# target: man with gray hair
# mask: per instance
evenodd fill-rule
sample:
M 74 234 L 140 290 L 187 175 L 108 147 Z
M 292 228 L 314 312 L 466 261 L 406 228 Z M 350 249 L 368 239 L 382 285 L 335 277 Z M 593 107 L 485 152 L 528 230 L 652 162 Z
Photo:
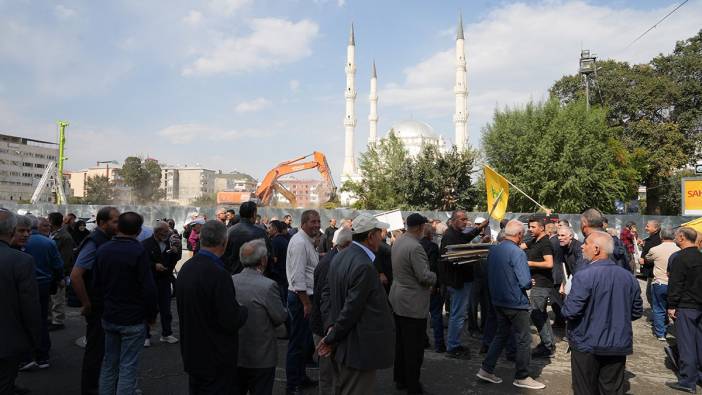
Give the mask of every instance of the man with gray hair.
M 176 288 L 177 311 L 179 316 L 181 353 L 185 372 L 189 373 L 189 389 L 191 394 L 210 393 L 235 393 L 238 385 L 232 373 L 237 367 L 239 341 L 238 336 L 239 330 L 244 324 L 247 318 L 247 309 L 237 303 L 234 285 L 221 257 L 225 253 L 227 246 L 227 229 L 221 221 L 209 220 L 202 226 L 200 237 L 201 250 L 184 264 L 179 272 Z
M 597 393 L 616 394 L 624 394 L 624 374 L 627 355 L 633 353 L 632 321 L 641 317 L 643 312 L 639 283 L 627 269 L 619 266 L 609 258 L 614 248 L 614 241 L 610 235 L 602 231 L 593 231 L 588 235 L 582 248 L 584 257 L 590 262 L 588 268 L 577 272 L 573 279 L 573 286 L 562 310 L 562 314 L 568 321 L 568 336 L 571 349 L 571 366 L 573 391 L 576 395 Z
M 16 215 L 16 224 L 13 235 L 10 242 L 10 246 L 23 252 L 25 247 L 31 234 L 31 226 L 32 222 L 30 218 L 24 215 Z
M 243 267 L 242 271 L 232 277 L 236 293 L 236 298 L 239 304 L 248 309 L 248 317 L 245 324 L 239 331 L 238 376 L 239 393 L 243 394 L 266 395 L 272 394 L 277 360 L 277 345 L 275 328 L 285 322 L 287 318 L 287 312 L 280 298 L 280 291 L 278 285 L 275 281 L 264 276 L 268 261 L 268 254 L 266 244 L 263 239 L 256 239 L 242 244 L 239 253 L 239 259 Z
M 11 248 L 10 243 L 14 233 L 17 222 L 16 216 L 8 210 L 0 209 L 0 301 L 0 318 L 0 339 L 0 394 L 16 394 L 15 380 L 17 376 L 20 360 L 22 355 L 39 346 L 41 334 L 40 306 L 38 288 L 35 278 L 34 259 L 29 255 Z
M 660 341 L 666 341 L 666 325 L 668 285 L 668 263 L 672 255 L 680 250 L 675 241 L 675 235 L 672 229 L 668 228 L 661 230 L 659 234 L 662 240 L 661 244 L 650 249 L 645 258 L 654 263 L 653 272 L 653 278 L 651 286 L 651 290 L 653 318 L 653 328 L 654 334 Z
M 513 385 L 520 388 L 535 389 L 544 389 L 545 385 L 535 380 L 529 376 L 529 365 L 531 360 L 530 303 L 526 291 L 532 287 L 532 282 L 526 253 L 518 246 L 523 242 L 524 230 L 523 224 L 516 220 L 510 220 L 504 228 L 504 239 L 497 245 L 491 248 L 488 257 L 488 279 L 491 299 L 497 318 L 497 332 L 490 346 L 477 377 L 484 381 L 497 384 L 501 383 L 502 379 L 494 374 L 497 361 L 511 333 L 515 336 L 517 347 L 515 358 L 516 371 Z
M 641 275 L 647 279 L 646 292 L 646 298 L 650 305 L 653 305 L 653 299 L 651 291 L 651 287 L 653 276 L 653 272 L 654 262 L 646 259 L 647 256 L 650 249 L 661 244 L 662 242 L 660 235 L 660 230 L 661 226 L 658 220 L 653 219 L 647 221 L 644 229 L 647 233 L 648 237 L 639 243 L 642 243 L 641 259 L 639 257 L 640 271 Z

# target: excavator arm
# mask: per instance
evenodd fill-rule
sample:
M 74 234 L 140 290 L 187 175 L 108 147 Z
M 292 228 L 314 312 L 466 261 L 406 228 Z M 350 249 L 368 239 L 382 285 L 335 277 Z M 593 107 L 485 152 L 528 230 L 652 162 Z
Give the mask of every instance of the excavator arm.
M 326 158 L 323 153 L 315 151 L 311 154 L 287 161 L 281 163 L 267 173 L 257 190 L 256 194 L 263 205 L 269 205 L 273 196 L 273 192 L 277 191 L 285 196 L 291 203 L 294 208 L 296 201 L 293 194 L 278 183 L 279 178 L 297 172 L 317 168 L 330 191 L 333 199 L 335 196 L 336 190 Z M 302 160 L 312 157 L 312 160 L 306 161 Z

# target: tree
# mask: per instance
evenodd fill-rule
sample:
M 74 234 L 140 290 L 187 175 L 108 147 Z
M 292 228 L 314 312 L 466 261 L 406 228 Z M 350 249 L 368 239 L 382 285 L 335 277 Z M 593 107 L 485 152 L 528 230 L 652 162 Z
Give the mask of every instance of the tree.
M 488 163 L 499 172 L 542 204 L 559 212 L 578 212 L 588 207 L 597 207 L 606 211 L 613 211 L 615 199 L 621 200 L 633 194 L 637 186 L 637 163 L 616 138 L 616 128 L 607 126 L 606 111 L 596 107 L 588 111 L 582 99 L 562 105 L 555 98 L 543 103 L 528 103 L 524 108 L 508 109 L 496 112 L 493 120 L 486 128 L 483 135 L 483 145 Z M 536 206 L 524 196 L 513 192 L 509 198 L 509 211 L 526 212 L 535 210 Z
M 471 150 L 460 152 L 455 149 L 442 154 L 435 145 L 425 144 L 418 156 L 413 158 L 408 156 L 405 148 L 392 130 L 388 136 L 376 145 L 369 146 L 367 152 L 361 154 L 359 165 L 362 181 L 347 181 L 342 187 L 342 191 L 348 191 L 354 194 L 358 199 L 354 207 L 362 209 L 371 209 L 388 210 L 397 208 L 407 210 L 441 210 L 472 209 L 476 201 L 476 192 L 471 180 L 476 153 Z
M 341 190 L 352 193 L 357 199 L 353 206 L 360 209 L 387 210 L 403 207 L 406 203 L 399 187 L 399 183 L 403 181 L 401 177 L 407 154 L 402 143 L 391 130 L 386 138 L 381 140 L 377 145 L 368 145 L 368 150 L 360 155 L 359 170 L 362 180 L 358 181 L 349 180 L 344 183 Z
M 654 189 L 661 189 L 659 204 L 660 204 L 660 211 L 666 215 L 681 215 L 681 188 L 682 178 L 695 176 L 695 170 L 683 169 L 676 172 L 670 176 L 662 180 L 661 184 L 649 188 L 649 190 Z
M 142 162 L 141 158 L 137 157 L 129 157 L 125 159 L 124 164 L 119 172 L 124 181 L 127 186 L 131 187 L 134 193 L 136 202 L 142 204 L 160 200 L 166 195 L 160 187 L 162 173 L 160 165 L 154 160 L 146 160 Z
M 702 30 L 695 37 L 677 43 L 671 55 L 660 55 L 647 64 L 636 65 L 610 60 L 598 63 L 598 73 L 595 86 L 591 90 L 591 105 L 606 109 L 608 124 L 618 130 L 616 137 L 635 160 L 645 165 L 638 167 L 640 181 L 648 187 L 646 207 L 649 214 L 665 212 L 660 202 L 662 189 L 653 187 L 665 182 L 674 172 L 688 164 L 694 164 L 700 157 L 697 147 L 702 140 Z M 565 104 L 582 99 L 585 92 L 584 85 L 579 75 L 561 77 L 550 90 L 551 95 Z
M 95 204 L 99 205 L 110 204 L 113 202 L 115 195 L 113 183 L 109 181 L 108 176 L 94 176 L 87 179 L 85 184 L 86 194 L 82 201 L 85 204 Z

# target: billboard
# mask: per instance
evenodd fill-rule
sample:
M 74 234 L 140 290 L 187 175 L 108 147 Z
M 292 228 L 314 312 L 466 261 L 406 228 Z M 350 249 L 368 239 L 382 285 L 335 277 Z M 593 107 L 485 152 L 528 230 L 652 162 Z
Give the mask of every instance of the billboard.
M 702 177 L 683 177 L 681 184 L 681 201 L 682 215 L 687 216 L 702 215 Z

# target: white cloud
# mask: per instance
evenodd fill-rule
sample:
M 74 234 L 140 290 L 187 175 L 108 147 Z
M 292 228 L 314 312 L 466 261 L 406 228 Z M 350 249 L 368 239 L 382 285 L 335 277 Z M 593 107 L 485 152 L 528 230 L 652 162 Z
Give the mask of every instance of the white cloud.
M 196 10 L 190 10 L 188 14 L 188 15 L 183 18 L 183 22 L 188 25 L 192 27 L 194 27 L 198 26 L 201 22 L 203 18 L 203 16 L 201 12 Z
M 310 47 L 313 39 L 317 37 L 319 26 L 315 22 L 308 20 L 293 22 L 283 19 L 271 18 L 252 19 L 250 26 L 252 31 L 250 35 L 241 37 L 228 37 L 219 39 L 212 49 L 208 50 L 191 64 L 183 69 L 183 75 L 201 75 L 225 73 L 238 73 L 267 68 L 282 64 L 294 62 L 310 55 L 312 51 Z
M 222 13 L 226 15 L 231 15 L 235 11 L 250 3 L 251 0 L 211 0 L 209 3 L 210 7 L 216 12 Z
M 76 15 L 78 13 L 73 9 L 72 9 L 60 4 L 59 4 L 55 6 L 55 11 L 57 16 L 64 19 L 70 18 Z
M 259 111 L 267 107 L 271 104 L 270 101 L 262 97 L 260 97 L 249 101 L 245 101 L 240 103 L 235 106 L 235 111 L 239 113 L 254 112 Z
M 296 80 L 294 79 L 289 81 L 289 87 L 292 92 L 296 92 L 299 90 L 300 84 L 299 80 Z
M 675 41 L 688 38 L 699 30 L 699 17 L 702 13 L 702 2 L 692 2 L 626 51 L 628 43 L 672 9 L 673 5 L 663 8 L 643 10 L 593 5 L 580 1 L 544 1 L 535 5 L 520 3 L 505 5 L 495 9 L 479 22 L 465 26 L 466 51 L 469 85 L 469 129 L 473 144 L 478 142 L 480 127 L 489 122 L 496 106 L 500 107 L 521 104 L 530 99 L 539 100 L 545 98 L 549 87 L 564 74 L 576 74 L 580 48 L 590 48 L 602 59 L 611 58 L 637 63 L 646 62 L 659 53 L 672 51 Z M 450 118 L 454 110 L 455 49 L 450 44 L 405 70 L 403 81 L 385 83 L 379 95 L 384 105 L 417 112 L 419 116 Z M 446 36 L 446 29 L 438 33 Z
M 158 131 L 158 135 L 162 136 L 174 144 L 187 144 L 196 141 L 206 140 L 212 142 L 225 142 L 234 141 L 246 137 L 254 137 L 261 138 L 268 137 L 272 135 L 271 131 L 260 130 L 249 128 L 239 130 L 229 129 L 197 123 L 180 124 L 172 125 Z

